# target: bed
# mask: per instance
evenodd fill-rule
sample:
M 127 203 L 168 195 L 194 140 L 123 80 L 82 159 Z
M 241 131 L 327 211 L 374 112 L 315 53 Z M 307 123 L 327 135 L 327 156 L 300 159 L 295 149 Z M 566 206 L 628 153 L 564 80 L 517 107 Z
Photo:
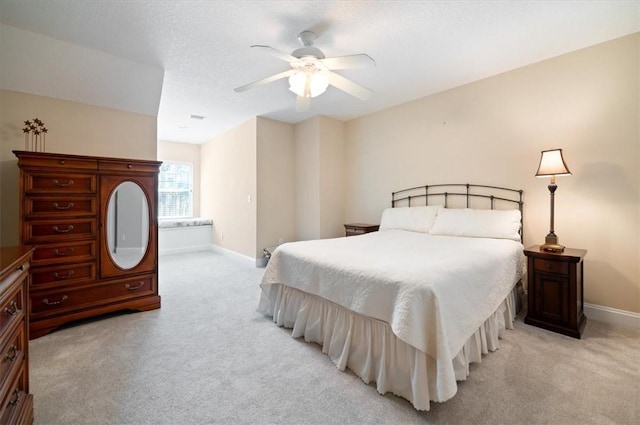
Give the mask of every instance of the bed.
M 390 392 L 406 399 L 418 410 L 429 410 L 431 401 L 444 402 L 457 394 L 457 382 L 468 378 L 470 363 L 481 362 L 482 355 L 497 349 L 504 330 L 512 328 L 519 303 L 524 264 L 522 240 L 523 191 L 501 187 L 465 184 L 448 184 L 415 187 L 392 193 L 391 207 L 382 212 L 380 231 L 352 237 L 286 243 L 278 247 L 272 254 L 260 285 L 262 290 L 258 310 L 272 319 L 279 326 L 291 328 L 293 337 L 317 343 L 340 370 L 350 369 L 366 383 L 375 383 L 377 391 L 382 394 Z

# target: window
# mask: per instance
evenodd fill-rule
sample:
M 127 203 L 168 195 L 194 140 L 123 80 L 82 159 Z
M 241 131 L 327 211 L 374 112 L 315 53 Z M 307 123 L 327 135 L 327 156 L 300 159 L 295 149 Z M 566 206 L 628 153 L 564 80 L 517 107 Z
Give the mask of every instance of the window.
M 193 168 L 192 164 L 172 161 L 164 161 L 160 168 L 159 179 L 159 205 L 158 218 L 167 218 L 192 217 L 193 211 L 193 195 L 192 191 L 193 181 Z

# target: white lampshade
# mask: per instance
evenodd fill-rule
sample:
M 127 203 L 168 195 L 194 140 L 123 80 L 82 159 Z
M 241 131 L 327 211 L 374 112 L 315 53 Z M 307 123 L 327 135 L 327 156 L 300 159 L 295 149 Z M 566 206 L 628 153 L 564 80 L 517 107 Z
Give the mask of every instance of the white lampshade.
M 536 177 L 561 176 L 566 176 L 571 174 L 564 160 L 562 153 L 562 149 L 555 149 L 553 150 L 542 151 L 540 162 L 536 175 Z
M 289 82 L 290 86 L 289 89 L 297 95 L 303 97 L 315 97 L 325 92 L 329 84 L 327 76 L 321 72 L 299 71 L 289 77 Z

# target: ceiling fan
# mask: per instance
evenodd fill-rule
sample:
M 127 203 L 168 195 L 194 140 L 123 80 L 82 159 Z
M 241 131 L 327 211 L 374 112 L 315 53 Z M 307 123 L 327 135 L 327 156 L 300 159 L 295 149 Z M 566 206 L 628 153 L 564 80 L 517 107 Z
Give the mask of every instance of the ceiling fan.
M 369 66 L 375 66 L 375 62 L 368 54 L 357 54 L 330 58 L 326 58 L 323 52 L 312 44 L 318 37 L 313 31 L 304 31 L 299 34 L 298 39 L 303 46 L 289 54 L 265 45 L 253 45 L 252 48 L 259 49 L 286 61 L 290 64 L 291 69 L 257 81 L 250 83 L 234 89 L 235 92 L 242 92 L 255 87 L 285 78 L 289 80 L 289 89 L 297 95 L 296 107 L 297 111 L 306 111 L 310 105 L 310 99 L 324 93 L 328 86 L 331 85 L 363 101 L 369 99 L 374 92 L 332 71 L 334 70 L 357 68 Z

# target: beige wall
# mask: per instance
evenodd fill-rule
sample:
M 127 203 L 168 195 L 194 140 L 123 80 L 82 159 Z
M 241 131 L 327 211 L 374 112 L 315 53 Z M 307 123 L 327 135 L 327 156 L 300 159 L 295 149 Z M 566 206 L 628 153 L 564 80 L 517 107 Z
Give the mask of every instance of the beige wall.
M 201 148 L 201 216 L 213 219 L 213 240 L 214 244 L 255 259 L 256 247 L 256 175 L 257 171 L 256 156 L 256 136 L 257 118 L 253 118 L 200 146 Z
M 296 236 L 298 240 L 306 240 L 344 236 L 344 151 L 344 123 L 336 120 L 321 116 L 317 116 L 295 125 L 294 133 L 295 137 L 295 171 L 296 215 Z
M 319 141 L 320 145 L 319 154 L 320 167 L 319 174 L 320 196 L 319 208 L 320 216 L 320 238 L 331 238 L 345 236 L 344 223 L 344 179 L 345 173 L 344 150 L 344 122 L 339 121 L 325 117 L 320 117 L 320 136 Z
M 19 175 L 15 157 L 11 150 L 24 150 L 24 139 L 22 131 L 23 121 L 37 117 L 43 121 L 49 130 L 46 140 L 46 152 L 144 159 L 156 159 L 157 133 L 156 117 L 45 97 L 4 90 L 0 90 L 0 202 L 1 206 L 0 227 L 0 246 L 16 245 L 19 241 L 18 224 Z
M 281 238 L 283 242 L 295 240 L 294 142 L 293 125 L 264 118 L 253 118 L 201 146 L 201 210 L 203 217 L 213 218 L 213 242 L 217 245 L 252 258 L 262 258 L 264 248 L 278 245 Z
M 320 186 L 319 182 L 320 168 L 320 117 L 315 117 L 297 124 L 294 128 L 295 150 L 295 227 L 297 240 L 308 240 L 320 238 Z
M 200 157 L 200 144 L 181 143 L 158 140 L 157 157 L 159 161 L 170 161 L 190 163 L 193 167 L 193 217 L 200 217 Z
M 640 202 L 639 55 L 640 34 L 636 34 L 525 67 L 348 122 L 346 126 L 346 192 L 345 217 L 347 221 L 379 222 L 381 211 L 389 204 L 391 191 L 429 183 L 467 182 L 523 188 L 525 192 L 525 245 L 542 243 L 549 228 L 549 207 L 548 180 L 534 177 L 542 149 L 563 148 L 572 176 L 558 178 L 555 231 L 564 245 L 589 250 L 585 262 L 585 302 L 640 313 L 640 237 Z
M 292 125 L 264 118 L 257 118 L 257 213 L 256 258 L 262 257 L 262 248 L 277 246 L 281 240 L 286 242 L 295 240 L 295 207 L 294 130 Z

